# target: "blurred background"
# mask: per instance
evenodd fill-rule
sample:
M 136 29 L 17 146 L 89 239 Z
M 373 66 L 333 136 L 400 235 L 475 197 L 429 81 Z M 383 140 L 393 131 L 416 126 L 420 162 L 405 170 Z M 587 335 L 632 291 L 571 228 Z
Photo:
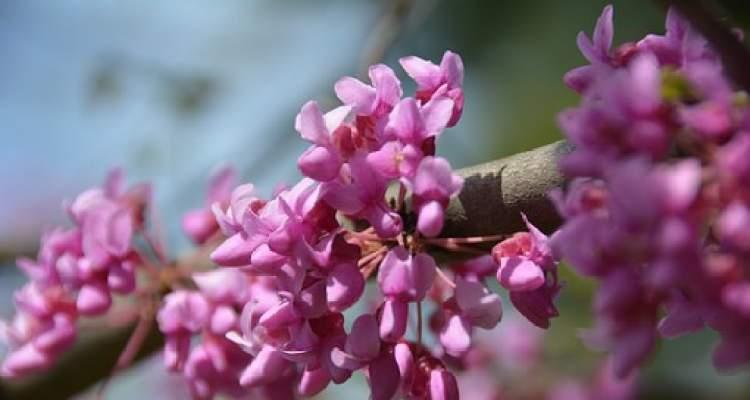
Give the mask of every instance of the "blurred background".
M 13 265 L 17 255 L 34 254 L 42 228 L 64 221 L 60 202 L 101 181 L 109 168 L 122 165 L 132 179 L 153 181 L 158 209 L 167 229 L 170 252 L 176 254 L 188 247 L 178 230 L 181 213 L 202 203 L 206 178 L 217 165 L 233 164 L 266 195 L 280 182 L 293 183 L 298 177 L 295 160 L 306 146 L 293 129 L 294 115 L 309 98 L 334 106 L 333 83 L 343 75 L 360 76 L 369 63 L 384 62 L 396 69 L 408 92 L 414 88 L 396 62 L 400 56 L 413 55 L 438 61 L 447 48 L 462 55 L 466 69 L 466 104 L 462 122 L 443 136 L 438 151 L 458 168 L 528 149 L 562 138 L 555 124 L 556 112 L 577 103 L 576 96 L 560 80 L 567 70 L 584 62 L 574 43 L 578 31 L 590 32 L 604 5 L 615 4 L 616 43 L 640 39 L 648 32 L 663 33 L 664 11 L 651 1 L 550 0 L 528 1 L 373 0 L 353 1 L 239 1 L 55 1 L 3 0 L 0 4 L 0 117 L 2 124 L 0 153 L 0 265 L 0 318 L 12 316 L 12 292 L 24 281 Z M 721 377 L 709 365 L 710 333 L 664 343 L 640 380 L 643 388 L 659 387 L 677 399 L 750 399 L 748 373 Z M 545 339 L 545 363 L 571 377 L 588 374 L 597 355 L 584 349 L 576 337 L 579 328 L 590 326 L 590 286 L 567 273 L 568 284 L 561 298 L 561 315 Z M 144 363 L 117 378 L 108 389 L 108 398 L 165 398 L 164 387 L 179 385 L 179 380 L 167 380 L 158 360 Z M 323 398 L 363 398 L 362 379 L 329 391 Z M 740 7 L 745 0 L 727 2 Z

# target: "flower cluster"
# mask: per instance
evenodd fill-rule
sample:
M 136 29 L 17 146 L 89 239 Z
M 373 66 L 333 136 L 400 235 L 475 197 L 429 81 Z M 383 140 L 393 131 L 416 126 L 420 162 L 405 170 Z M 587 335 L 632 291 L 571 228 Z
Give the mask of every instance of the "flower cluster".
M 225 337 L 227 333 L 237 330 L 239 326 L 239 308 L 244 305 L 248 294 L 248 283 L 238 270 L 220 269 L 191 274 L 198 289 L 194 291 L 183 289 L 177 290 L 165 296 L 162 307 L 157 317 L 159 328 L 166 338 L 164 357 L 167 368 L 172 371 L 180 371 L 186 377 L 190 391 L 195 399 L 210 399 L 219 392 L 237 396 L 241 395 L 246 391 L 239 385 L 239 374 L 251 358 L 248 354 L 236 351 L 235 345 Z M 195 335 L 200 335 L 201 342 L 191 348 L 191 341 Z
M 17 376 L 41 370 L 50 366 L 59 354 L 72 344 L 76 335 L 75 325 L 79 316 L 97 316 L 106 312 L 112 305 L 112 293 L 124 295 L 133 292 L 136 283 L 135 274 L 140 258 L 132 245 L 134 235 L 143 229 L 144 215 L 150 196 L 150 188 L 145 185 L 138 185 L 126 190 L 122 172 L 116 169 L 108 177 L 103 187 L 85 191 L 66 207 L 73 224 L 72 228 L 53 228 L 43 235 L 37 260 L 21 259 L 17 263 L 30 280 L 14 295 L 18 312 L 10 322 L 1 326 L 2 339 L 10 346 L 10 353 L 2 363 L 2 375 Z
M 414 97 L 405 97 L 395 72 L 383 64 L 369 68 L 370 84 L 346 76 L 334 85 L 342 105 L 325 113 L 312 101 L 302 105 L 294 127 L 311 145 L 297 160 L 303 178 L 294 185 L 276 190 L 269 199 L 259 195 L 252 184 L 236 185 L 237 175 L 231 167 L 219 170 L 211 177 L 204 207 L 188 212 L 181 221 L 184 233 L 199 247 L 195 255 L 170 261 L 146 224 L 145 209 L 150 197 L 148 187 L 138 186 L 125 192 L 120 172 L 113 173 L 102 188 L 84 192 L 67 208 L 75 227 L 51 231 L 43 239 L 38 261 L 19 260 L 31 280 L 17 295 L 18 316 L 2 330 L 13 350 L 3 365 L 3 374 L 16 376 L 44 369 L 74 340 L 77 317 L 103 315 L 112 305 L 111 293 L 128 294 L 134 291 L 137 267 L 151 280 L 138 291 L 138 324 L 116 364 L 117 370 L 131 361 L 145 338 L 158 302 L 157 326 L 165 338 L 164 361 L 168 370 L 184 376 L 194 399 L 211 399 L 218 395 L 240 398 L 248 395 L 278 399 L 317 395 L 332 383 L 344 383 L 358 370 L 368 378 L 372 399 L 459 399 L 459 387 L 451 366 L 470 362 L 477 329 L 492 330 L 504 314 L 500 296 L 489 289 L 487 280 L 495 280 L 510 293 L 511 303 L 532 323 L 545 329 L 558 314 L 554 301 L 561 287 L 549 238 L 526 220 L 528 232 L 505 235 L 453 238 L 441 237 L 449 204 L 461 192 L 464 182 L 447 161 L 436 155 L 437 141 L 446 128 L 456 125 L 463 111 L 463 63 L 458 55 L 447 51 L 439 65 L 414 56 L 400 59 L 405 72 L 417 83 Z M 438 249 L 461 262 L 441 267 L 432 254 Z M 219 269 L 205 269 L 192 259 L 208 254 Z M 371 277 L 378 290 L 365 297 L 366 283 Z M 137 234 L 146 247 L 133 245 Z M 492 250 L 476 245 L 496 243 Z
M 454 173 L 448 161 L 435 155 L 437 139 L 447 127 L 457 124 L 463 109 L 463 64 L 457 54 L 446 52 L 439 66 L 417 57 L 404 57 L 400 63 L 417 84 L 416 96 L 404 98 L 399 79 L 391 68 L 378 64 L 369 69 L 370 84 L 346 76 L 335 84 L 335 93 L 344 105 L 324 113 L 315 101 L 304 104 L 296 119 L 295 128 L 311 145 L 297 160 L 304 178 L 293 186 L 277 190 L 270 199 L 261 198 L 250 183 L 229 189 L 233 174 L 222 170 L 212 179 L 208 198 L 216 223 L 207 218 L 207 208 L 193 211 L 184 219 L 184 229 L 195 242 L 204 243 L 220 230 L 225 238 L 211 254 L 211 260 L 229 272 L 220 279 L 235 290 L 230 300 L 216 300 L 199 275 L 194 278 L 199 290 L 180 290 L 169 294 L 159 315 L 160 329 L 167 335 L 166 362 L 170 368 L 183 371 L 197 398 L 207 398 L 218 392 L 233 395 L 240 389 L 283 395 L 313 396 L 332 384 L 344 383 L 358 370 L 367 374 L 373 400 L 390 399 L 397 395 L 407 398 L 458 399 L 458 386 L 445 361 L 469 355 L 474 328 L 493 329 L 502 317 L 501 299 L 483 283 L 488 276 L 500 280 L 512 293 L 512 302 L 529 318 L 545 328 L 557 313 L 551 301 L 559 289 L 548 238 L 529 223 L 530 233 L 520 233 L 498 245 L 495 257 L 487 254 L 455 266 L 450 273 L 442 271 L 427 250 L 436 247 L 459 251 L 464 245 L 451 238 L 440 238 L 449 201 L 462 189 L 463 179 Z M 424 332 L 434 334 L 441 346 L 430 351 L 422 342 L 422 301 L 433 300 L 437 305 Z M 376 276 L 378 292 L 366 310 L 353 306 L 363 298 L 367 278 Z M 235 342 L 237 351 L 244 350 L 244 365 L 229 364 L 225 344 Z M 413 339 L 408 334 L 411 307 L 417 310 Z M 358 314 L 347 331 L 344 312 Z M 199 334 L 203 341 L 191 350 L 190 338 Z M 190 368 L 193 358 L 204 364 L 200 369 Z M 469 243 L 497 238 L 461 238 Z M 535 281 L 519 284 L 529 274 L 536 274 Z
M 406 393 L 432 393 L 433 397 L 457 398 L 455 380 L 438 359 L 403 341 L 407 328 L 409 304 L 422 301 L 434 282 L 437 266 L 432 257 L 424 252 L 422 239 L 439 235 L 449 200 L 461 190 L 462 179 L 453 173 L 447 161 L 434 155 L 436 140 L 446 127 L 456 123 L 464 104 L 461 86 L 463 67 L 459 56 L 447 52 L 440 66 L 415 57 L 402 59 L 402 65 L 418 83 L 418 97 L 402 99 L 401 84 L 393 71 L 383 64 L 369 68 L 371 85 L 349 77 L 339 80 L 334 88 L 343 105 L 324 114 L 315 102 L 305 103 L 296 119 L 295 128 L 312 145 L 299 157 L 298 166 L 305 177 L 293 187 L 279 191 L 270 201 L 257 197 L 251 185 L 241 185 L 232 192 L 228 206 L 214 205 L 214 211 L 226 240 L 212 253 L 212 260 L 221 266 L 236 267 L 256 285 L 243 308 L 240 329 L 229 336 L 254 357 L 238 381 L 251 389 L 291 377 L 298 378 L 297 391 L 303 395 L 314 395 L 331 383 L 345 382 L 357 369 L 366 371 L 375 399 L 390 399 L 401 389 Z M 343 313 L 362 297 L 366 279 L 378 268 L 377 279 L 383 300 L 374 312 L 360 315 L 346 333 Z M 337 216 L 356 224 L 364 223 L 370 227 L 360 231 L 343 228 Z M 416 222 L 405 221 L 406 193 L 411 194 L 410 211 L 416 215 Z M 386 190 L 396 184 L 398 195 L 387 199 Z M 483 323 L 494 326 L 500 316 L 498 312 L 494 322 Z M 405 376 L 419 375 L 418 379 L 409 379 Z
M 612 352 L 614 371 L 623 377 L 643 362 L 653 350 L 659 334 L 670 337 L 709 326 L 722 337 L 714 353 L 714 365 L 725 370 L 750 363 L 750 343 L 745 339 L 750 325 L 750 276 L 747 261 L 750 239 L 745 228 L 750 216 L 750 199 L 747 189 L 750 178 L 750 118 L 746 92 L 735 90 L 725 75 L 720 61 L 705 40 L 672 9 L 667 16 L 665 35 L 649 35 L 636 43 L 626 43 L 612 50 L 613 11 L 611 6 L 605 8 L 590 39 L 581 32 L 577 44 L 591 64 L 569 71 L 564 81 L 583 97 L 579 106 L 560 113 L 559 124 L 576 149 L 561 161 L 562 170 L 574 179 L 564 192 L 555 193 L 557 205 L 566 222 L 553 238 L 553 248 L 581 274 L 598 279 L 601 283 L 595 299 L 596 326 L 585 335 L 588 342 Z

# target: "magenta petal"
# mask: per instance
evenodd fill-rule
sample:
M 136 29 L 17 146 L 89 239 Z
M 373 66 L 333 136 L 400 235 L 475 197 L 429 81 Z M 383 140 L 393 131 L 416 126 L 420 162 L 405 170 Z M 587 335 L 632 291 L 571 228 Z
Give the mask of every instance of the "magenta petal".
M 416 82 L 420 89 L 432 89 L 439 85 L 442 78 L 442 73 L 439 67 L 431 62 L 415 56 L 408 56 L 400 59 L 399 61 L 406 73 Z
M 306 319 L 317 318 L 323 315 L 328 311 L 327 306 L 326 281 L 320 280 L 303 289 L 296 300 L 299 308 L 302 314 Z
M 411 98 L 405 98 L 398 103 L 393 110 L 386 126 L 386 131 L 390 136 L 394 136 L 406 143 L 420 144 L 426 138 L 425 134 L 426 130 L 420 109 L 415 99 Z
M 4 360 L 0 372 L 3 376 L 10 377 L 22 376 L 27 374 L 44 370 L 50 367 L 54 361 L 50 354 L 39 351 L 35 346 L 28 344 L 8 354 Z
M 19 290 L 15 292 L 14 297 L 15 302 L 18 309 L 40 318 L 48 318 L 50 314 L 54 311 L 51 304 L 38 285 L 33 282 L 28 282 Z
M 53 327 L 49 330 L 36 337 L 33 342 L 38 349 L 43 352 L 52 354 L 56 354 L 72 345 L 76 336 L 75 322 L 70 320 L 68 317 L 59 315 L 54 318 Z
M 355 357 L 362 360 L 371 360 L 380 352 L 380 339 L 378 335 L 378 327 L 377 322 L 374 316 L 370 314 L 363 314 L 354 321 L 351 331 L 346 342 L 346 350 Z
M 453 173 L 452 167 L 448 161 L 441 157 L 435 157 L 429 156 L 422 159 L 417 169 L 415 177 L 412 184 L 412 191 L 418 196 L 436 200 L 441 200 L 446 201 L 452 196 L 460 192 L 463 184 L 463 179 Z
M 380 318 L 380 324 L 379 328 L 380 336 L 384 341 L 395 343 L 403 337 L 406 331 L 408 315 L 408 303 L 402 302 L 395 300 L 386 300 L 383 305 L 382 312 Z
M 544 272 L 538 265 L 524 257 L 502 257 L 500 261 L 500 267 L 497 273 L 498 282 L 505 288 L 512 291 L 527 291 L 534 290 L 542 286 L 545 282 L 545 277 Z
M 186 334 L 180 334 L 176 335 L 167 335 L 166 337 L 164 351 L 164 362 L 167 369 L 171 371 L 181 371 L 188 356 L 190 349 L 190 335 Z
M 259 240 L 246 239 L 243 233 L 236 233 L 228 238 L 223 242 L 211 253 L 210 257 L 213 262 L 222 266 L 244 266 L 250 264 L 250 257 L 253 251 L 261 244 Z
M 429 201 L 421 206 L 418 216 L 417 228 L 421 233 L 427 237 L 435 237 L 442 231 L 444 220 L 444 212 L 442 204 L 436 201 Z
M 304 396 L 313 396 L 323 391 L 327 387 L 331 380 L 329 375 L 325 368 L 309 369 L 308 366 L 303 372 L 298 385 L 298 393 Z
M 270 273 L 277 269 L 287 261 L 288 257 L 273 251 L 268 244 L 262 244 L 255 249 L 250 258 L 250 263 L 254 270 L 262 271 Z
M 389 179 L 398 178 L 400 175 L 400 160 L 399 158 L 402 145 L 397 141 L 391 141 L 384 144 L 379 150 L 372 152 L 367 155 L 367 161 L 373 169 L 379 172 L 384 177 Z
M 577 46 L 583 55 L 589 62 L 594 63 L 600 63 L 601 59 L 593 44 L 589 38 L 584 32 L 579 32 L 576 39 Z
M 98 282 L 84 285 L 79 292 L 76 301 L 76 305 L 79 312 L 83 315 L 92 316 L 104 313 L 112 305 L 112 299 L 107 287 L 103 284 Z
M 458 276 L 456 283 L 455 295 L 457 303 L 462 312 L 462 315 L 470 321 L 472 325 L 481 327 L 485 329 L 492 329 L 498 324 L 502 316 L 502 304 L 499 296 L 490 292 L 481 282 L 468 281 Z
M 462 86 L 464 75 L 464 66 L 461 58 L 458 54 L 446 50 L 441 61 L 440 68 L 446 82 L 453 88 Z
M 553 297 L 556 291 L 543 287 L 531 291 L 511 291 L 509 296 L 512 303 L 517 310 L 532 323 L 537 326 L 544 329 L 548 329 L 550 325 L 550 318 L 560 315 L 553 302 Z
M 266 346 L 258 353 L 248 367 L 242 373 L 239 379 L 240 384 L 245 387 L 255 387 L 273 382 L 281 377 L 284 371 L 292 364 L 283 357 L 281 352 L 271 347 Z
M 445 325 L 439 335 L 439 340 L 447 353 L 453 356 L 459 357 L 467 351 L 471 345 L 471 327 L 466 320 L 459 315 L 452 315 L 447 320 Z
M 233 189 L 230 198 L 230 203 L 229 212 L 236 223 L 241 224 L 245 216 L 249 213 L 252 202 L 259 200 L 253 195 L 255 190 L 255 189 L 253 184 L 248 183 L 240 185 Z
M 726 285 L 723 289 L 721 298 L 724 304 L 731 309 L 746 317 L 750 317 L 750 283 L 746 282 L 737 282 Z
M 236 185 L 236 182 L 238 178 L 237 171 L 231 166 L 225 165 L 212 172 L 208 186 L 206 200 L 206 205 L 210 205 L 216 202 L 224 202 L 229 200 L 233 189 Z
M 452 99 L 445 97 L 441 97 L 437 98 L 433 98 L 423 107 L 422 112 L 426 132 L 431 136 L 437 136 L 444 130 L 453 116 L 454 102 Z
M 342 263 L 335 266 L 327 278 L 326 291 L 328 306 L 331 311 L 338 312 L 345 310 L 358 301 L 364 291 L 365 283 L 364 279 L 356 264 L 352 263 Z
M 572 69 L 566 73 L 563 78 L 564 83 L 570 88 L 576 92 L 581 93 L 587 89 L 591 84 L 594 78 L 594 69 L 590 64 Z
M 365 216 L 367 220 L 381 238 L 392 238 L 399 234 L 403 229 L 403 222 L 399 214 L 387 208 L 383 205 L 379 204 L 372 207 L 368 208 Z
M 297 116 L 295 124 L 295 129 L 301 134 L 302 138 L 312 143 L 324 146 L 329 144 L 330 142 L 329 132 L 326 126 L 321 112 L 316 102 L 310 101 L 304 104 L 300 112 Z
M 665 201 L 667 209 L 671 212 L 679 213 L 684 212 L 694 203 L 700 191 L 702 175 L 703 171 L 699 161 L 692 159 L 688 159 L 672 164 L 662 172 L 666 200 Z
M 317 146 L 312 146 L 302 154 L 298 160 L 298 166 L 303 175 L 318 181 L 324 182 L 332 180 L 338 177 L 342 161 L 336 150 L 331 147 Z
M 260 317 L 259 324 L 269 329 L 273 330 L 278 329 L 298 321 L 301 317 L 295 308 L 292 302 L 288 301 L 283 301 L 266 312 Z
M 350 77 L 344 77 L 335 83 L 334 88 L 336 95 L 344 104 L 351 105 L 354 111 L 360 114 L 369 114 L 373 112 L 375 108 L 376 93 L 374 88 L 365 84 L 357 79 Z
M 388 252 L 381 264 L 378 274 L 378 283 L 384 295 L 405 301 L 420 301 L 432 285 L 436 272 L 436 266 L 433 258 L 423 252 L 412 257 L 405 248 L 399 246 L 392 249 Z
M 361 211 L 365 205 L 359 196 L 359 189 L 354 185 L 343 185 L 336 182 L 330 182 L 325 184 L 325 189 L 323 193 L 323 198 L 329 205 L 345 214 L 355 214 Z
M 100 242 L 99 232 L 92 232 L 92 230 L 99 227 L 88 227 L 94 223 L 91 222 L 93 218 L 87 218 L 84 227 L 84 233 L 82 240 L 82 247 L 85 258 L 88 260 L 92 268 L 98 270 L 104 269 L 110 261 L 111 257 L 104 245 Z M 96 221 L 96 224 L 103 224 L 103 221 Z
M 431 371 L 430 375 L 429 388 L 430 400 L 459 400 L 459 394 L 458 385 L 454 375 L 445 369 L 436 369 Z
M 436 275 L 437 266 L 434 259 L 426 253 L 417 253 L 413 259 L 413 277 L 416 301 L 423 299 L 426 295 L 428 291 L 432 286 Z
M 131 267 L 127 268 L 123 265 L 116 265 L 111 267 L 107 276 L 107 286 L 114 292 L 120 294 L 127 294 L 133 291 L 136 285 L 135 278 L 135 274 Z
M 107 250 L 114 255 L 120 257 L 125 255 L 130 250 L 130 243 L 135 229 L 132 215 L 130 209 L 122 208 L 116 211 L 109 217 L 107 227 L 107 235 L 106 239 Z
M 199 289 L 201 294 L 216 303 L 228 303 L 236 301 L 246 295 L 247 286 L 246 276 L 237 269 L 225 268 L 220 268 L 207 271 L 193 273 L 192 277 Z
M 185 232 L 192 241 L 199 244 L 203 243 L 220 228 L 211 210 L 204 209 L 200 209 L 187 212 L 182 218 L 182 231 Z
M 397 392 L 400 382 L 400 376 L 398 366 L 392 354 L 383 351 L 368 367 L 369 376 L 371 391 L 371 398 L 374 400 L 391 400 Z
M 404 247 L 398 246 L 389 251 L 381 263 L 378 272 L 378 280 L 379 286 L 384 296 L 396 297 L 400 297 L 408 300 L 407 293 L 413 290 L 413 281 L 410 276 L 411 268 L 411 257 L 408 251 Z
M 17 267 L 22 270 L 29 280 L 36 281 L 46 281 L 50 279 L 52 274 L 50 270 L 42 263 L 37 263 L 37 261 L 25 257 L 21 257 L 16 260 Z M 63 257 L 58 258 L 58 265 L 60 265 L 62 259 L 68 265 L 75 265 L 75 261 L 73 257 Z M 67 269 L 73 269 L 73 267 Z
M 319 340 L 318 336 L 314 333 L 308 323 L 303 323 L 296 326 L 291 332 L 292 341 L 286 344 L 282 353 L 285 358 L 290 361 L 297 364 L 309 364 L 318 361 L 317 347 Z
M 369 67 L 368 74 L 371 81 L 376 89 L 378 101 L 382 104 L 385 104 L 392 107 L 399 101 L 403 93 L 401 87 L 401 85 L 394 71 L 389 67 L 383 64 L 377 64 Z
M 656 334 L 651 326 L 645 324 L 642 326 L 636 326 L 625 332 L 618 337 L 613 350 L 612 363 L 614 374 L 619 378 L 624 378 L 631 374 L 634 369 L 641 365 L 652 351 L 655 345 Z
M 607 53 L 612 44 L 614 34 L 613 19 L 613 9 L 612 5 L 606 5 L 596 23 L 593 35 L 593 43 L 596 48 L 601 54 L 603 56 Z
M 323 115 L 324 122 L 327 129 L 329 133 L 333 132 L 342 125 L 352 112 L 352 107 L 348 105 L 344 105 L 335 108 Z
M 415 361 L 409 345 L 406 343 L 400 342 L 394 346 L 394 358 L 398 366 L 399 372 L 401 379 L 402 385 L 407 386 L 411 384 L 415 371 Z
M 231 330 L 235 329 L 238 322 L 238 316 L 232 307 L 225 305 L 221 305 L 216 308 L 211 316 L 210 325 L 211 331 L 216 334 L 222 336 Z

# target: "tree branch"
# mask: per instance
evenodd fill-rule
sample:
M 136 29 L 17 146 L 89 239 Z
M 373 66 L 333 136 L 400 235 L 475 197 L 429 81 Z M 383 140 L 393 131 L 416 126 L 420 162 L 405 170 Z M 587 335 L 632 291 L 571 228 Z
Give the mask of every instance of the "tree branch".
M 525 213 L 533 224 L 546 232 L 550 232 L 559 227 L 561 220 L 554 207 L 547 196 L 549 190 L 564 185 L 565 179 L 558 171 L 557 164 L 559 157 L 572 151 L 573 146 L 563 140 L 531 150 L 501 159 L 461 169 L 457 171 L 465 180 L 464 188 L 458 197 L 452 201 L 446 213 L 446 224 L 441 236 L 450 237 L 462 237 L 512 233 L 525 229 L 520 213 Z

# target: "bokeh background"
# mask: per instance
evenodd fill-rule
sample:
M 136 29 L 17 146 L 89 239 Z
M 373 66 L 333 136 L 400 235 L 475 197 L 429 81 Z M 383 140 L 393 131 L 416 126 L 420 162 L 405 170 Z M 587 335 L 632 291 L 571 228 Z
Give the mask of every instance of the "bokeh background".
M 149 180 L 155 184 L 157 208 L 167 228 L 170 251 L 175 255 L 188 247 L 177 225 L 182 212 L 201 204 L 205 179 L 216 166 L 232 163 L 267 195 L 278 182 L 293 182 L 299 177 L 294 162 L 306 145 L 295 133 L 292 122 L 300 106 L 309 98 L 334 106 L 333 83 L 342 75 L 361 75 L 367 63 L 383 61 L 396 69 L 398 57 L 414 54 L 437 61 L 447 48 L 462 55 L 466 68 L 466 105 L 462 122 L 443 136 L 438 151 L 458 168 L 538 146 L 562 138 L 555 121 L 557 111 L 576 104 L 576 96 L 562 85 L 562 74 L 584 62 L 575 45 L 575 35 L 582 30 L 590 32 L 601 9 L 608 3 L 615 3 L 616 42 L 636 40 L 650 32 L 663 33 L 664 10 L 651 1 L 549 0 L 529 1 L 375 0 L 303 1 L 177 0 L 81 1 L 3 0 L 0 4 L 0 189 L 0 318 L 12 316 L 12 292 L 23 282 L 12 261 L 19 255 L 34 253 L 41 229 L 64 220 L 60 202 L 101 181 L 109 167 L 124 166 L 132 180 Z M 750 375 L 720 376 L 709 365 L 712 334 L 702 334 L 664 343 L 640 379 L 643 388 L 659 388 L 662 395 L 677 399 L 750 399 Z M 566 288 L 561 297 L 561 315 L 545 339 L 545 362 L 567 375 L 584 374 L 597 356 L 585 349 L 577 338 L 578 329 L 590 324 L 590 285 L 565 272 Z M 109 399 L 166 398 L 165 388 L 180 385 L 179 379 L 168 380 L 158 361 L 144 363 L 116 378 L 106 392 Z M 361 379 L 328 392 L 323 398 L 365 398 Z M 733 11 L 740 10 L 744 0 L 727 1 Z M 746 14 L 735 14 L 737 21 L 747 21 Z M 413 88 L 400 70 L 407 91 Z M 175 399 L 185 392 L 172 391 Z

